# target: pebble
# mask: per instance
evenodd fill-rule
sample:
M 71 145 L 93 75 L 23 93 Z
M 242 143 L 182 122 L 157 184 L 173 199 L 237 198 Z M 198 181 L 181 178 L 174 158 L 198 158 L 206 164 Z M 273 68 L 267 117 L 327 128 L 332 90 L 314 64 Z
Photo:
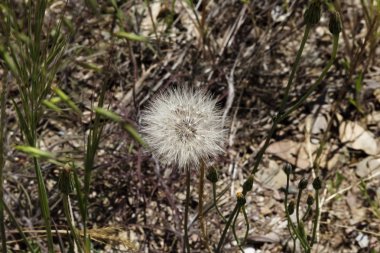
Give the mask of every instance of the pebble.
M 355 238 L 361 248 L 367 248 L 369 244 L 369 240 L 368 235 L 364 235 L 363 233 L 359 232 L 358 236 Z

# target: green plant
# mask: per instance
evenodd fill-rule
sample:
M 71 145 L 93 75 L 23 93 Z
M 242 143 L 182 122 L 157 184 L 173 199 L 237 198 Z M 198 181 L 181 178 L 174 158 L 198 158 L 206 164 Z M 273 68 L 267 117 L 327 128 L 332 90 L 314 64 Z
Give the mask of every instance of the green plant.
M 352 93 L 348 101 L 361 113 L 364 113 L 365 109 L 361 101 L 362 83 L 366 76 L 367 75 L 370 64 L 374 62 L 374 58 L 376 54 L 375 51 L 380 40 L 380 24 L 379 20 L 380 8 L 380 2 L 377 0 L 370 0 L 368 1 L 360 0 L 360 6 L 364 16 L 366 31 L 364 39 L 361 43 L 357 43 L 356 33 L 349 29 L 343 29 L 342 34 L 344 45 L 345 55 L 346 55 L 342 62 L 345 67 L 345 73 L 348 84 L 341 88 L 340 95 L 336 102 L 338 105 L 345 99 L 347 92 Z M 336 10 L 343 16 L 342 4 L 342 0 L 332 1 L 326 1 L 328 8 Z M 357 20 L 353 25 L 345 27 L 348 28 L 354 29 L 359 25 Z M 352 35 L 352 38 L 348 38 Z
M 7 249 L 6 243 L 5 222 L 4 218 L 3 189 L 3 174 L 5 162 L 5 142 L 4 138 L 6 126 L 5 125 L 5 117 L 6 99 L 6 95 L 7 91 L 6 87 L 0 87 L 0 142 L 0 225 L 1 247 L 1 251 L 6 253 Z
M 82 116 L 82 111 L 72 99 L 60 88 L 52 84 L 56 77 L 57 72 L 65 66 L 62 60 L 67 47 L 70 36 L 63 28 L 63 14 L 50 29 L 53 33 L 45 33 L 45 14 L 49 7 L 50 2 L 46 0 L 39 0 L 35 1 L 28 1 L 24 7 L 27 14 L 23 19 L 18 20 L 18 14 L 14 12 L 13 3 L 7 1 L 0 3 L 1 24 L 6 36 L 0 43 L 0 55 L 5 67 L 5 71 L 14 78 L 18 89 L 18 96 L 14 98 L 9 97 L 15 109 L 25 144 L 16 146 L 16 150 L 28 154 L 33 162 L 35 175 L 38 185 L 38 196 L 46 233 L 48 252 L 54 252 L 54 248 L 51 217 L 47 191 L 45 185 L 44 176 L 41 170 L 41 161 L 56 165 L 61 170 L 58 185 L 62 197 L 63 211 L 68 229 L 63 233 L 69 236 L 70 245 L 78 252 L 91 252 L 92 244 L 90 240 L 93 233 L 88 227 L 88 202 L 93 168 L 104 124 L 104 115 L 114 115 L 103 108 L 105 96 L 108 87 L 107 83 L 102 86 L 99 96 L 97 113 L 92 110 L 93 122 L 90 127 L 85 146 L 83 166 L 69 157 L 39 149 L 39 135 L 37 129 L 43 118 L 52 114 L 44 114 L 47 108 L 58 114 L 64 111 L 62 107 L 67 106 L 72 114 L 79 120 Z M 4 220 L 3 209 L 7 212 L 11 221 L 16 227 L 30 252 L 38 251 L 29 241 L 12 212 L 4 202 L 1 195 L 0 210 L 0 230 L 2 241 L 2 249 L 6 248 L 6 238 L 4 230 Z M 6 88 L 1 87 L 0 101 L 1 105 L 0 124 L 0 181 L 2 186 L 2 175 L 4 160 L 4 144 Z M 72 199 L 76 200 L 81 218 L 82 226 L 81 231 L 76 225 L 72 211 Z M 123 122 L 118 115 L 122 127 L 138 141 L 142 142 L 136 130 L 127 122 Z M 87 1 L 95 8 L 96 1 Z M 104 70 L 88 66 L 99 72 Z M 57 235 L 63 232 L 56 230 Z
M 27 20 L 29 26 L 26 32 L 17 22 L 17 18 L 9 5 L 2 5 L 2 9 L 7 15 L 5 19 L 9 28 L 9 43 L 0 46 L 0 53 L 8 68 L 17 81 L 20 97 L 20 101 L 13 100 L 13 104 L 16 111 L 22 133 L 28 146 L 38 148 L 38 139 L 37 128 L 42 116 L 42 102 L 49 93 L 51 84 L 60 66 L 60 60 L 65 50 L 66 40 L 61 31 L 61 21 L 55 27 L 56 33 L 45 38 L 43 31 L 44 17 L 48 4 L 47 0 L 28 1 Z M 38 158 L 34 157 L 33 160 L 36 178 L 38 185 L 38 192 L 41 210 L 44 221 L 47 234 L 48 251 L 53 252 L 53 241 L 51 229 L 51 223 L 50 212 L 45 184 Z
M 286 173 L 287 177 L 287 181 L 285 191 L 285 198 L 284 205 L 285 209 L 286 217 L 288 221 L 288 229 L 291 237 L 293 241 L 293 253 L 296 249 L 296 242 L 298 239 L 300 243 L 305 252 L 310 252 L 316 239 L 316 234 L 318 226 L 319 208 L 320 210 L 319 201 L 319 192 L 322 187 L 322 183 L 320 178 L 316 177 L 312 183 L 314 191 L 314 195 L 309 194 L 306 202 L 307 206 L 306 210 L 301 217 L 301 199 L 306 188 L 309 182 L 304 178 L 299 181 L 298 188 L 298 192 L 296 202 L 292 201 L 289 202 L 288 199 L 290 180 L 293 170 L 291 165 L 287 164 L 284 169 Z M 310 235 L 308 234 L 304 224 L 312 210 L 312 207 L 315 202 L 315 214 Z M 296 211 L 296 222 L 293 222 L 290 216 Z
M 367 185 L 364 180 L 361 180 L 360 185 L 359 183 L 359 188 L 365 200 L 369 203 L 371 212 L 379 219 L 380 219 L 380 207 L 379 196 L 375 196 L 373 199 L 369 194 L 367 189 Z
M 362 91 L 363 81 L 363 73 L 360 71 L 355 81 L 355 93 L 353 97 L 354 98 L 349 98 L 349 102 L 354 106 L 355 106 L 357 110 L 361 113 L 364 113 L 363 106 L 362 108 L 360 96 Z
M 312 93 L 321 83 L 327 74 L 334 62 L 336 57 L 338 47 L 339 35 L 342 29 L 342 26 L 340 16 L 337 12 L 331 11 L 329 28 L 333 36 L 332 41 L 333 41 L 331 57 L 329 61 L 326 64 L 318 78 L 296 102 L 288 106 L 289 93 L 293 85 L 294 78 L 299 66 L 302 53 L 307 39 L 313 26 L 318 23 L 321 13 L 321 7 L 322 3 L 319 1 L 312 1 L 305 12 L 304 17 L 306 25 L 303 38 L 296 56 L 295 62 L 292 68 L 284 94 L 284 96 L 280 104 L 278 113 L 273 119 L 272 126 L 268 133 L 266 140 L 257 154 L 255 160 L 250 176 L 254 176 L 258 170 L 259 165 L 274 133 L 276 132 L 278 124 L 289 116 L 294 111 L 300 107 Z M 285 208 L 290 228 L 291 235 L 294 240 L 298 239 L 306 252 L 310 252 L 316 236 L 316 230 L 318 226 L 320 209 L 319 204 L 319 189 L 315 189 L 315 198 L 316 212 L 313 224 L 312 239 L 309 243 L 306 239 L 306 235 L 303 223 L 299 218 L 299 213 L 297 216 L 297 225 L 294 225 L 290 219 L 288 211 L 287 194 L 285 194 Z M 233 228 L 235 225 L 236 217 L 239 213 L 239 210 L 245 205 L 242 205 L 237 202 L 229 217 L 230 217 L 225 226 L 217 247 L 216 252 L 221 252 L 226 234 L 231 224 Z M 300 190 L 297 202 L 297 213 L 299 212 L 300 201 L 302 194 L 302 190 Z M 314 168 L 318 179 L 319 171 L 318 165 Z M 323 147 L 323 143 L 318 152 L 320 157 Z M 242 193 L 244 197 L 249 192 L 247 191 Z M 249 179 L 245 182 L 247 183 Z
M 42 119 L 50 114 L 60 114 L 68 112 L 79 121 L 83 118 L 83 110 L 70 95 L 65 93 L 64 88 L 52 84 L 57 72 L 63 65 L 61 61 L 68 44 L 62 26 L 67 22 L 60 19 L 54 27 L 54 32 L 45 34 L 42 29 L 44 25 L 44 14 L 48 7 L 49 1 L 27 1 L 28 11 L 24 21 L 19 22 L 10 7 L 10 0 L 0 5 L 5 26 L 9 31 L 6 38 L 1 42 L 0 53 L 9 73 L 16 79 L 21 99 L 13 98 L 13 105 L 17 113 L 18 121 L 26 143 L 15 148 L 29 155 L 34 164 L 35 174 L 38 181 L 40 206 L 44 217 L 49 253 L 54 249 L 52 238 L 54 234 L 51 230 L 50 212 L 40 163 L 55 164 L 59 170 L 59 179 L 58 186 L 62 200 L 63 215 L 66 219 L 67 234 L 71 251 L 90 252 L 95 250 L 91 240 L 94 235 L 89 227 L 89 197 L 91 190 L 93 173 L 106 119 L 113 121 L 128 132 L 138 143 L 144 146 L 144 142 L 133 126 L 121 116 L 105 108 L 105 97 L 108 87 L 107 81 L 101 85 L 97 107 L 90 109 L 91 117 L 89 129 L 85 136 L 85 147 L 83 151 L 83 165 L 71 158 L 52 153 L 48 150 L 41 150 L 38 144 L 40 138 L 37 129 Z M 224 217 L 218 207 L 218 202 L 225 191 L 217 194 L 217 176 L 216 171 L 208 173 L 207 179 L 212 183 L 213 206 L 225 226 L 215 252 L 222 252 L 225 239 L 230 228 L 241 252 L 247 240 L 250 226 L 246 209 L 246 195 L 252 190 L 253 180 L 266 149 L 281 123 L 304 103 L 322 82 L 333 64 L 336 56 L 340 25 L 340 17 L 333 12 L 330 30 L 334 33 L 331 57 L 315 82 L 294 102 L 290 102 L 291 92 L 294 88 L 295 79 L 300 63 L 305 45 L 314 25 L 319 21 L 321 1 L 312 1 L 305 14 L 306 25 L 301 43 L 285 89 L 283 99 L 279 104 L 278 114 L 273 118 L 273 123 L 262 147 L 257 154 L 253 168 L 243 184 L 243 191 L 237 193 L 235 206 L 229 216 Z M 306 212 L 302 215 L 302 198 L 305 194 L 305 187 L 301 183 L 296 202 L 288 202 L 288 188 L 285 197 L 285 208 L 289 224 L 289 230 L 294 241 L 299 240 L 306 251 L 310 251 L 314 243 L 319 214 L 319 186 L 312 197 L 308 197 Z M 135 80 L 137 84 L 137 62 L 133 52 L 135 43 L 143 43 L 155 53 L 160 51 L 153 47 L 153 41 L 147 36 L 132 32 L 125 25 L 127 19 L 118 3 L 121 1 L 109 0 L 115 12 L 113 17 L 120 30 L 110 35 L 127 43 L 135 72 Z M 207 9 L 205 4 L 200 10 L 196 10 L 195 1 L 186 1 L 193 12 L 195 18 L 193 22 L 201 35 L 200 46 L 205 51 L 209 50 L 208 39 L 209 30 L 206 24 Z M 27 237 L 6 204 L 1 200 L 0 207 L 2 249 L 6 248 L 3 209 L 8 213 L 11 221 L 17 229 L 31 252 L 39 250 Z M 187 216 L 189 212 L 190 192 L 190 170 L 186 169 L 186 198 L 184 236 L 184 252 L 191 251 L 188 241 L 188 225 Z M 202 230 L 204 229 L 202 221 L 208 210 L 203 209 L 203 180 L 206 168 L 201 161 L 200 170 L 201 178 L 199 186 L 199 218 Z M 5 103 L 7 98 L 5 88 L 1 96 L 0 141 L 3 145 Z M 307 239 L 304 221 L 310 214 L 312 206 L 315 206 L 315 215 L 311 234 L 312 240 Z M 244 236 L 239 238 L 236 229 L 239 216 L 244 216 L 245 226 Z M 96 0 L 85 0 L 86 5 L 96 13 L 103 11 Z M 78 205 L 82 230 L 79 229 L 73 214 L 73 203 Z M 179 135 L 185 139 L 193 134 L 192 124 L 198 122 L 188 122 L 187 129 Z M 87 67 L 107 77 L 106 73 L 109 69 L 87 64 Z M 355 103 L 360 106 L 359 96 L 361 91 L 362 77 L 356 87 Z M 2 176 L 4 147 L 0 145 L 0 180 L 2 184 Z M 170 29 L 174 16 L 174 6 L 177 1 L 172 1 L 168 25 Z M 295 211 L 298 219 L 295 223 L 290 220 L 289 214 Z M 160 44 L 160 38 L 153 21 L 155 37 Z M 153 20 L 149 1 L 144 1 Z M 319 175 L 317 158 L 314 170 Z M 207 242 L 205 232 L 201 231 L 203 239 Z M 284 1 L 284 8 L 288 8 L 288 1 Z M 319 155 L 324 147 L 321 143 Z M 56 230 L 57 234 L 64 232 Z M 290 180 L 288 174 L 288 186 Z
M 335 175 L 335 177 L 327 182 L 328 190 L 331 194 L 337 193 L 342 183 L 345 179 L 345 177 L 339 172 L 338 171 Z M 335 197 L 338 199 L 342 196 L 338 195 Z

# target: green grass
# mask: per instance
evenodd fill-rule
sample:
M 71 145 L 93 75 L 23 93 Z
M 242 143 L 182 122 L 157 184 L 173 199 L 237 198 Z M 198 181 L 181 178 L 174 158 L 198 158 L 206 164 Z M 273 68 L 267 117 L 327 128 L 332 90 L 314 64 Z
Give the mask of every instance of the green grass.
M 38 139 L 37 128 L 41 119 L 42 111 L 42 101 L 46 98 L 50 91 L 51 84 L 59 67 L 60 60 L 65 50 L 66 41 L 60 32 L 61 25 L 59 21 L 56 27 L 56 34 L 47 39 L 51 46 L 47 47 L 43 40 L 43 31 L 44 17 L 48 2 L 45 0 L 38 0 L 34 2 L 30 1 L 27 6 L 28 7 L 26 21 L 29 27 L 25 30 L 20 28 L 15 14 L 9 11 L 7 19 L 10 33 L 8 47 L 2 47 L 1 54 L 9 70 L 16 79 L 20 96 L 20 101 L 12 99 L 14 108 L 17 114 L 19 125 L 25 139 L 27 145 L 33 148 L 38 148 Z M 49 252 L 53 252 L 53 237 L 51 227 L 51 221 L 50 210 L 48 204 L 48 197 L 43 176 L 38 157 L 32 157 L 38 188 L 38 194 L 40 202 L 40 206 L 47 235 L 47 243 Z M 7 9 L 12 11 L 12 7 L 8 5 Z
M 91 187 L 92 172 L 95 164 L 96 157 L 103 131 L 104 123 L 101 118 L 105 116 L 115 116 L 115 114 L 102 108 L 108 87 L 107 83 L 103 84 L 97 102 L 97 114 L 93 107 L 92 121 L 83 152 L 83 166 L 67 157 L 58 155 L 46 150 L 42 150 L 38 145 L 40 137 L 37 130 L 42 119 L 52 117 L 56 114 L 73 112 L 79 120 L 82 116 L 82 112 L 75 101 L 58 86 L 52 84 L 56 79 L 56 74 L 65 67 L 63 60 L 65 53 L 70 46 L 68 42 L 73 30 L 63 28 L 63 24 L 68 28 L 68 20 L 63 19 L 64 15 L 53 24 L 46 28 L 45 15 L 52 1 L 38 0 L 29 1 L 23 6 L 26 13 L 20 22 L 14 10 L 14 3 L 7 1 L 0 4 L 2 27 L 7 35 L 0 42 L 0 55 L 5 65 L 5 73 L 9 73 L 17 82 L 18 97 L 7 97 L 7 89 L 2 86 L 0 97 L 1 110 L 0 115 L 0 196 L 3 201 L 3 171 L 5 160 L 4 154 L 5 109 L 7 103 L 11 103 L 17 115 L 19 128 L 24 138 L 25 143 L 14 148 L 28 155 L 34 168 L 34 174 L 38 187 L 38 197 L 46 234 L 46 243 L 48 252 L 54 252 L 55 245 L 53 238 L 57 231 L 53 231 L 49 202 L 49 194 L 45 185 L 45 176 L 41 169 L 41 163 L 50 163 L 62 168 L 58 185 L 62 195 L 63 210 L 70 236 L 70 244 L 80 252 L 90 252 L 92 247 L 91 237 L 89 233 L 88 220 L 89 195 Z M 2 240 L 2 248 L 4 253 L 6 246 L 5 221 L 4 210 L 6 210 L 11 221 L 17 228 L 25 243 L 31 252 L 42 250 L 36 248 L 29 241 L 28 237 L 24 234 L 15 217 L 5 203 L 0 201 L 0 233 Z M 118 123 L 139 142 L 143 143 L 139 135 L 132 125 L 118 118 Z M 76 200 L 81 217 L 82 228 L 80 233 L 73 216 L 72 197 Z M 97 13 L 99 6 L 95 0 L 86 1 L 86 5 Z M 92 63 L 87 66 L 101 73 L 105 71 Z M 128 39 L 138 39 L 138 36 L 128 33 Z M 43 31 L 54 31 L 48 34 Z M 59 245 L 61 249 L 66 247 L 63 245 Z M 5 84 L 8 80 L 3 80 Z

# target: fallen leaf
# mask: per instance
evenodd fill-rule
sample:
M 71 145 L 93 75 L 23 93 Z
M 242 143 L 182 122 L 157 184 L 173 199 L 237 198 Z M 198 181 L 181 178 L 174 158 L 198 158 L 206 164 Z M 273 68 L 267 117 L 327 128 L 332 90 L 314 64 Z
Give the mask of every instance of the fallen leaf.
M 312 164 L 316 156 L 316 152 L 319 147 L 319 144 L 307 143 L 301 143 L 290 140 L 281 140 L 283 141 L 276 142 L 272 144 L 267 148 L 267 152 L 276 156 L 299 168 L 304 169 L 309 168 Z M 319 166 L 329 169 L 333 168 L 345 160 L 344 150 L 339 150 L 339 153 L 334 151 L 338 148 L 334 145 L 330 145 L 326 144 L 321 156 Z M 334 150 L 333 157 L 329 156 Z
M 272 144 L 267 148 L 267 152 L 273 154 L 286 161 L 300 168 L 304 169 L 309 168 L 310 164 L 307 153 L 304 146 L 300 143 L 290 140 L 281 140 L 283 141 L 276 142 Z
M 269 166 L 266 168 L 262 169 L 256 174 L 256 178 L 264 187 L 275 190 L 285 187 L 287 178 L 285 173 L 279 165 L 274 161 L 270 160 L 269 162 Z
M 362 177 L 367 177 L 367 176 L 372 174 L 372 175 L 376 173 L 380 173 L 380 157 L 368 156 L 370 157 L 367 157 L 358 163 L 357 163 L 356 167 L 356 171 L 355 171 L 358 176 L 364 178 Z
M 277 243 L 281 242 L 281 238 L 280 237 L 277 233 L 273 232 L 270 232 L 264 235 L 253 235 L 248 238 L 250 241 L 257 242 L 275 243 Z
M 370 155 L 377 155 L 378 151 L 377 143 L 372 133 L 366 130 L 358 124 L 354 122 L 350 121 L 346 121 L 341 124 L 339 128 L 339 134 L 341 142 L 345 143 L 348 147 L 357 150 L 361 150 Z

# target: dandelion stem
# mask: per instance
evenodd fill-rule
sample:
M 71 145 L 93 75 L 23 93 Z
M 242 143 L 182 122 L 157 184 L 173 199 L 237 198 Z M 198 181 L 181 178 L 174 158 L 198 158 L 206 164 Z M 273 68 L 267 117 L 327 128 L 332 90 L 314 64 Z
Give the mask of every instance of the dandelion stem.
M 186 199 L 185 208 L 184 227 L 184 236 L 183 251 L 184 253 L 186 252 L 190 253 L 190 249 L 188 233 L 188 214 L 189 210 L 190 194 L 190 169 L 186 169 Z

